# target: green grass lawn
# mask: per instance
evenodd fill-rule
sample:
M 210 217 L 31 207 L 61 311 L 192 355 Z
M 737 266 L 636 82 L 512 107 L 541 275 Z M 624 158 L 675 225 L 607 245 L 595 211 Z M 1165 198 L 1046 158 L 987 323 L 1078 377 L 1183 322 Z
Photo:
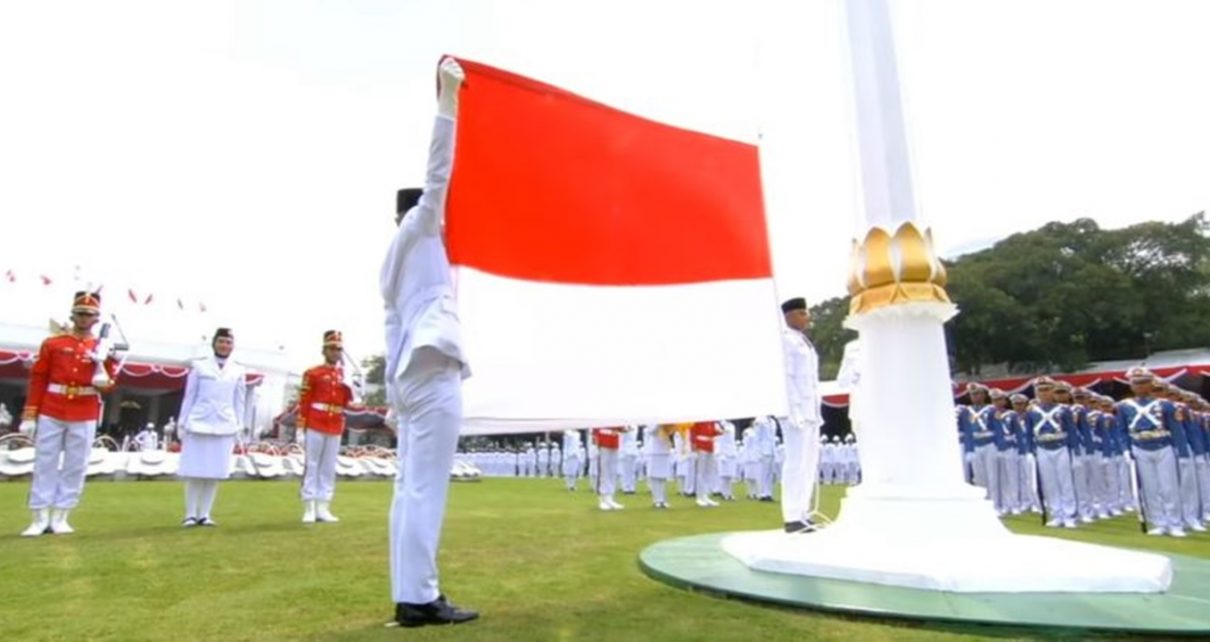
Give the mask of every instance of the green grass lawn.
M 392 484 L 385 482 L 339 482 L 333 509 L 342 523 L 302 526 L 295 482 L 228 482 L 221 485 L 214 515 L 219 528 L 181 530 L 182 486 L 175 482 L 91 482 L 72 521 L 78 532 L 71 536 L 17 537 L 30 518 L 24 507 L 28 483 L 0 483 L 0 635 L 5 640 L 437 640 L 932 640 L 1034 637 L 1038 631 L 981 627 L 934 627 L 766 607 L 678 590 L 645 577 L 637 567 L 637 552 L 657 540 L 691 534 L 776 527 L 781 523 L 777 505 L 741 500 L 705 511 L 678 497 L 672 511 L 651 511 L 645 495 L 618 497 L 628 508 L 622 512 L 600 513 L 588 492 L 568 493 L 558 480 L 488 479 L 482 483 L 453 484 L 441 555 L 442 588 L 456 603 L 479 609 L 483 618 L 464 626 L 407 630 L 382 628 L 392 614 L 387 573 L 387 516 Z M 1143 536 L 1132 515 L 1070 531 L 1043 530 L 1034 516 L 1009 519 L 1015 531 L 1210 558 L 1210 537 L 1204 534 L 1181 540 Z M 824 510 L 833 515 L 843 491 L 836 487 L 825 489 Z

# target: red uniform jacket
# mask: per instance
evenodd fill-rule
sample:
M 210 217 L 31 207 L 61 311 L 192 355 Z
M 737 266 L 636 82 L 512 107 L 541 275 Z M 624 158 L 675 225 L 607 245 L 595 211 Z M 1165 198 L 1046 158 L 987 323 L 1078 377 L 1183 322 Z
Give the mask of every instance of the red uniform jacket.
M 620 447 L 620 429 L 615 427 L 607 428 L 593 429 L 593 435 L 594 443 L 600 448 L 616 450 Z
M 52 336 L 44 340 L 31 372 L 26 404 L 23 413 L 23 418 L 35 418 L 39 415 L 45 415 L 66 422 L 94 421 L 98 420 L 103 395 L 113 389 L 112 385 L 97 390 L 91 386 L 95 368 L 91 353 L 98 340 L 95 336 L 79 337 L 72 334 Z M 117 364 L 112 358 L 105 361 L 106 370 L 112 381 Z
M 714 453 L 714 438 L 723 432 L 714 422 L 698 422 L 693 424 L 690 431 L 691 437 L 692 450 L 696 452 Z
M 303 374 L 299 400 L 298 427 L 336 435 L 342 434 L 345 426 L 344 410 L 353 401 L 353 394 L 349 387 L 344 383 L 342 370 L 339 366 L 324 364 L 309 369 Z

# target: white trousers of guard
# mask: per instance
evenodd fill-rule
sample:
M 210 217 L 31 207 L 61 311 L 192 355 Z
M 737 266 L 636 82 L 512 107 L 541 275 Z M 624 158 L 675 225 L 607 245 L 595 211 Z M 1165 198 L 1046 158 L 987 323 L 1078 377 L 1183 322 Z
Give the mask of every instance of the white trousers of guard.
M 1196 462 L 1197 474 L 1200 487 L 1202 502 L 1203 520 L 1210 521 L 1210 455 L 1203 455 L 1198 458 Z
M 714 478 L 716 471 L 716 458 L 714 453 L 700 451 L 696 453 L 695 461 L 695 480 L 694 485 L 696 492 L 696 496 L 698 500 L 709 499 L 711 493 L 715 487 L 714 482 Z
M 598 447 L 598 477 L 596 489 L 598 495 L 605 497 L 612 497 L 616 489 L 616 485 L 619 455 L 616 449 Z
M 1090 518 L 1095 514 L 1095 493 L 1091 478 L 1092 474 L 1091 456 L 1084 454 L 1072 455 L 1072 472 L 1075 494 L 1077 502 L 1077 517 Z
M 1035 455 L 1027 453 L 1018 455 L 1019 473 L 1019 498 L 1023 510 L 1040 509 L 1040 501 L 1038 495 L 1037 461 Z
M 389 551 L 392 598 L 395 603 L 421 604 L 433 601 L 441 594 L 438 588 L 437 552 L 446 505 L 452 467 L 462 420 L 461 367 L 457 361 L 432 348 L 422 347 L 415 352 L 407 369 L 393 384 L 399 422 L 398 465 L 390 514 L 390 533 Z
M 1122 510 L 1136 510 L 1139 499 L 1135 496 L 1134 485 L 1132 478 L 1134 474 L 1130 459 L 1124 454 L 1119 454 L 1113 458 L 1116 465 L 1118 476 L 1118 507 Z
M 54 508 L 61 509 L 71 509 L 77 506 L 83 489 L 92 442 L 95 436 L 96 424 L 95 420 L 67 422 L 41 414 L 37 419 L 35 441 L 35 461 L 28 505 L 31 510 Z
M 1017 451 L 1011 449 L 997 452 L 996 457 L 999 474 L 998 493 L 994 499 L 996 509 L 1001 513 L 1021 511 L 1021 504 L 1019 496 L 1020 484 L 1019 477 L 1020 473 L 1019 456 Z
M 335 484 L 337 459 L 340 449 L 341 436 L 308 429 L 305 433 L 305 465 L 302 489 L 302 500 L 330 502 L 333 497 Z
M 1048 519 L 1052 521 L 1064 521 L 1073 519 L 1076 515 L 1076 501 L 1074 489 L 1070 454 L 1068 448 L 1050 449 L 1039 447 L 1036 453 L 1038 470 L 1042 487 L 1042 500 L 1045 504 Z
M 1144 515 L 1149 528 L 1176 528 L 1182 525 L 1179 498 L 1177 468 L 1172 447 L 1163 447 L 1153 451 L 1131 446 L 1139 479 L 1140 504 L 1144 511 Z
M 996 502 L 1000 491 L 999 458 L 999 451 L 993 442 L 983 445 L 975 446 L 971 464 L 974 485 L 984 488 L 987 492 L 986 497 Z M 997 502 L 996 509 L 1000 508 Z
M 632 493 L 636 491 L 637 471 L 637 456 L 633 454 L 626 454 L 620 456 L 619 460 L 622 491 L 626 493 Z
M 781 419 L 781 426 L 790 428 L 783 430 L 784 450 L 781 485 L 781 505 L 784 522 L 805 521 L 812 512 L 812 500 L 818 473 L 820 449 L 819 439 L 820 425 L 812 424 L 803 427 L 793 426 L 788 419 Z
M 1196 465 L 1193 456 L 1178 458 L 1179 480 L 1179 493 L 1180 497 L 1182 522 L 1187 527 L 1191 527 L 1202 522 L 1202 515 L 1199 483 L 1197 477 Z

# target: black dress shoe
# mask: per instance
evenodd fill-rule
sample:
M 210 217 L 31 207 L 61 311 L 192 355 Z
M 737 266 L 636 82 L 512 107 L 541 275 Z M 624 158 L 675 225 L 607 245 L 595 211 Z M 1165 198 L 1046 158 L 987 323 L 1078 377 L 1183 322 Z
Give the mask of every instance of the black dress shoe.
M 396 603 L 395 621 L 402 627 L 418 627 L 426 625 L 440 625 L 464 623 L 478 618 L 478 612 L 464 609 L 455 606 L 448 602 L 442 594 L 435 601 L 425 604 Z
M 790 534 L 805 533 L 809 533 L 815 531 L 816 529 L 815 525 L 809 520 L 799 521 L 786 522 L 784 525 L 785 532 Z

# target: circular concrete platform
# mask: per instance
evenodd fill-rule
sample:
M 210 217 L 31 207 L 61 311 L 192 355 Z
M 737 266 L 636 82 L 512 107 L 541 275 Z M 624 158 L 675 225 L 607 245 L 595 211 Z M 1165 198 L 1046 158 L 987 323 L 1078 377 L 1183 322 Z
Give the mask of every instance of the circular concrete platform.
M 867 583 L 754 571 L 722 549 L 721 540 L 732 533 L 717 533 L 662 541 L 644 549 L 638 559 L 645 574 L 670 585 L 748 600 L 816 610 L 942 623 L 984 624 L 1184 635 L 1210 635 L 1210 560 L 1172 555 L 1174 578 L 1168 592 L 1155 594 L 1076 593 L 958 593 L 878 585 Z

